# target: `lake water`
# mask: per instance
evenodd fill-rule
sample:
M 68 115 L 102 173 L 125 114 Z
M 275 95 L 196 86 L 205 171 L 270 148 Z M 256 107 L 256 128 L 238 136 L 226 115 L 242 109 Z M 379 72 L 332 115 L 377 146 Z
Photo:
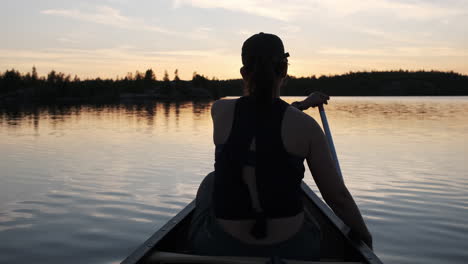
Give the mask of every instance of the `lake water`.
M 212 125 L 209 111 L 211 103 L 160 103 L 136 105 L 111 105 L 70 107 L 16 108 L 0 110 L 0 263 L 119 263 L 156 230 L 194 198 L 199 182 L 213 167 Z M 354 196 L 373 235 L 375 251 L 385 263 L 467 263 L 468 257 L 468 97 L 334 97 L 326 108 L 346 184 Z M 316 109 L 308 109 L 307 113 L 320 120 Z M 305 181 L 315 188 L 311 175 L 307 172 Z M 286 97 L 291 102 L 301 98 Z

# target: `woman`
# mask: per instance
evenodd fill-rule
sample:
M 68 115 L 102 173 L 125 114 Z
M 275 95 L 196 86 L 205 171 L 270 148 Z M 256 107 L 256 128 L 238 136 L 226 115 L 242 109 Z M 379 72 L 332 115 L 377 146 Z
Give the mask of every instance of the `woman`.
M 293 259 L 318 260 L 320 256 L 320 231 L 313 219 L 305 218 L 300 185 L 304 174 L 303 162 L 305 158 L 310 170 L 323 198 L 338 216 L 368 245 L 372 247 L 372 239 L 353 199 L 337 172 L 322 130 L 313 118 L 296 109 L 327 103 L 329 97 L 320 93 L 313 93 L 307 99 L 293 107 L 279 99 L 280 88 L 287 75 L 288 64 L 282 41 L 276 35 L 259 33 L 246 40 L 242 48 L 242 60 L 243 66 L 240 70 L 244 83 L 246 96 L 236 99 L 216 101 L 212 107 L 212 116 L 214 127 L 214 142 L 216 146 L 215 172 L 206 177 L 197 194 L 197 207 L 192 224 L 192 245 L 197 254 L 279 257 Z

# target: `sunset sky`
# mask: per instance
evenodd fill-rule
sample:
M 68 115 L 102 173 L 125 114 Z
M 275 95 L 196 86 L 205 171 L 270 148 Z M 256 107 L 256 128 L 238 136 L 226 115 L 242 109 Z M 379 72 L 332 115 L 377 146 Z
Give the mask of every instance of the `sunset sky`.
M 159 80 L 166 68 L 172 78 L 174 70 L 178 68 L 181 79 L 190 79 L 194 71 L 208 76 L 222 79 L 239 78 L 240 52 L 243 41 L 251 35 L 261 31 L 276 34 L 282 38 L 286 49 L 290 54 L 290 74 L 300 76 L 343 73 L 350 71 L 403 69 L 416 70 L 453 70 L 468 75 L 468 0 L 262 0 L 94 0 L 76 0 L 72 1 L 54 0 L 1 0 L 0 17 L 0 71 L 13 68 L 23 72 L 30 71 L 35 64 L 41 76 L 53 69 L 82 77 L 108 77 L 125 76 L 127 72 L 142 71 L 153 67 Z

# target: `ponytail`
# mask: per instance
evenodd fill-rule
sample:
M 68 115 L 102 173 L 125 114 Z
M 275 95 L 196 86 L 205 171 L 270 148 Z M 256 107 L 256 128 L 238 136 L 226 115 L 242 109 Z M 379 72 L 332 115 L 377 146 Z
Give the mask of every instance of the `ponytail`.
M 274 83 L 276 78 L 281 72 L 281 68 L 285 62 L 283 61 L 278 61 L 270 57 L 265 57 L 258 56 L 246 58 L 244 66 L 249 77 L 247 80 L 246 89 L 247 93 L 254 98 L 259 108 L 264 110 L 269 109 L 273 101 L 274 96 L 276 87 Z

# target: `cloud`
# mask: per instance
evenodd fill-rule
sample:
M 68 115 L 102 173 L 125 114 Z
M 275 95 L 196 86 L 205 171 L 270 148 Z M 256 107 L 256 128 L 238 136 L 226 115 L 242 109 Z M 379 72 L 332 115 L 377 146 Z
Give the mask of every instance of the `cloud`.
M 343 56 L 350 57 L 348 56 L 373 57 L 468 57 L 468 49 L 459 49 L 448 47 L 426 46 L 419 47 L 405 46 L 399 47 L 385 48 L 373 49 L 357 49 L 335 48 L 328 48 L 322 49 L 317 51 L 318 54 L 339 56 Z
M 292 25 L 286 25 L 281 27 L 280 26 L 280 30 L 285 32 L 288 33 L 297 33 L 303 30 L 302 29 L 300 26 Z
M 78 41 L 74 39 L 66 37 L 59 37 L 57 40 L 62 43 L 74 44 L 79 42 Z
M 178 50 L 156 51 L 146 51 L 130 46 L 120 46 L 118 47 L 103 49 L 76 49 L 72 48 L 50 49 L 35 50 L 21 49 L 0 49 L 0 58 L 7 59 L 30 59 L 31 61 L 38 60 L 48 60 L 52 61 L 56 60 L 63 61 L 80 61 L 82 60 L 91 61 L 95 60 L 100 61 L 116 60 L 121 61 L 139 61 L 143 62 L 152 61 L 178 61 L 189 60 L 195 57 L 201 57 L 208 58 L 214 56 L 218 57 L 235 55 L 222 49 L 198 50 Z
M 319 6 L 329 12 L 341 16 L 351 15 L 362 12 L 386 13 L 387 12 L 398 18 L 403 19 L 426 20 L 453 16 L 467 13 L 467 11 L 456 7 L 439 6 L 427 2 L 419 1 L 406 1 L 384 0 L 362 0 L 358 1 L 352 0 L 329 0 L 325 1 L 321 1 Z
M 448 44 L 444 41 L 440 41 L 432 39 L 430 33 L 422 31 L 423 32 L 404 32 L 404 30 L 385 30 L 367 26 L 367 25 L 362 26 L 358 26 L 348 25 L 343 28 L 348 31 L 357 33 L 362 34 L 375 40 L 380 40 L 382 44 L 385 43 L 385 45 L 403 45 L 401 44 L 410 45 L 427 45 L 428 42 L 432 43 L 432 45 L 441 45 Z
M 162 56 L 173 56 L 196 57 L 207 57 L 215 55 L 218 56 L 229 53 L 224 50 L 220 49 L 216 49 L 214 50 L 183 50 L 165 51 L 151 52 L 151 54 Z
M 245 13 L 284 21 L 313 18 L 315 16 L 323 16 L 340 17 L 352 15 L 360 12 L 383 13 L 387 12 L 393 16 L 402 19 L 413 19 L 420 20 L 433 19 L 468 13 L 464 8 L 440 6 L 421 1 L 372 0 L 291 0 L 287 1 L 281 0 L 239 0 L 235 1 L 229 0 L 173 0 L 173 7 L 178 8 L 185 5 L 200 8 L 222 9 Z
M 250 36 L 254 34 L 253 31 L 248 30 L 244 29 L 242 29 L 238 31 L 238 34 L 242 36 Z
M 49 9 L 41 11 L 42 14 L 70 18 L 82 21 L 105 25 L 113 26 L 118 28 L 135 30 L 139 30 L 157 32 L 165 34 L 173 35 L 178 33 L 172 31 L 164 28 L 148 24 L 143 21 L 143 20 L 122 15 L 120 11 L 114 8 L 107 6 L 97 6 L 93 12 L 87 12 L 77 9 Z
M 235 0 L 237 1 L 229 0 L 173 0 L 173 7 L 178 8 L 186 5 L 201 8 L 222 9 L 246 13 L 278 20 L 287 21 L 294 19 L 296 17 L 306 15 L 307 11 L 314 7 L 314 1 L 300 0 L 288 1 L 288 2 L 276 0 Z
M 197 40 L 211 40 L 212 42 L 216 42 L 212 39 L 216 39 L 216 37 L 214 34 L 215 32 L 213 28 L 211 27 L 196 27 L 190 32 L 186 33 L 185 37 L 192 38 L 190 39 Z
M 181 78 L 189 79 L 193 71 L 201 69 L 204 74 L 208 74 L 215 75 L 222 78 L 232 76 L 237 72 L 240 60 L 238 56 L 222 49 L 198 50 L 182 50 L 150 51 L 138 49 L 137 47 L 124 46 L 102 49 L 78 49 L 70 48 L 33 50 L 27 49 L 0 49 L 0 68 L 9 68 L 13 67 L 22 71 L 29 70 L 33 64 L 42 69 L 54 69 L 75 74 L 76 73 L 83 77 L 114 77 L 117 75 L 121 75 L 129 70 L 155 68 L 161 71 L 157 74 L 162 75 L 162 69 L 171 69 L 178 68 L 181 74 Z M 226 70 L 222 67 L 227 65 Z

